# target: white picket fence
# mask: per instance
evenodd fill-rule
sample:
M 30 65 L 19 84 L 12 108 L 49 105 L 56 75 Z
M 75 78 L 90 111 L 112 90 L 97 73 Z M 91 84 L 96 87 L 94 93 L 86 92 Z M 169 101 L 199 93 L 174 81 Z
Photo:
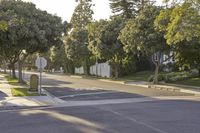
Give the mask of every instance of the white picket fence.
M 98 63 L 100 64 L 96 64 L 92 66 L 90 66 L 90 74 L 93 75 L 97 75 L 103 77 L 109 77 L 107 78 L 111 77 L 111 69 L 109 64 L 107 63 Z M 75 74 L 83 74 L 84 72 L 84 71 L 83 67 L 78 67 L 80 68 L 75 68 Z

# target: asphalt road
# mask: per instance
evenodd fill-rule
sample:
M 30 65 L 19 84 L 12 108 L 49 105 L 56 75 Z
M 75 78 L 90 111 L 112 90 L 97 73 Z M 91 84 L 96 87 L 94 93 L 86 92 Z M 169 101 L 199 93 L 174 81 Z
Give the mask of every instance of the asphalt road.
M 48 91 L 55 96 L 60 98 L 64 100 L 94 100 L 113 99 L 132 98 L 147 97 L 168 96 L 191 96 L 192 94 L 183 93 L 179 92 L 174 92 L 149 88 L 145 88 L 136 86 L 132 86 L 119 84 L 106 82 L 93 79 L 85 79 L 73 78 L 69 76 L 57 74 L 43 74 L 42 85 L 43 83 L 42 87 L 46 89 Z M 26 73 L 24 76 L 24 78 L 29 81 L 31 73 Z
M 200 102 L 188 101 L 166 100 L 164 101 L 159 101 L 145 102 L 122 104 L 90 106 L 66 107 L 56 108 L 30 109 L 26 110 L 4 111 L 0 111 L 0 132 L 3 133 L 69 133 L 199 133 L 200 131 Z
M 64 105 L 51 107 L 45 107 L 26 109 L 0 110 L 0 133 L 45 133 L 43 132 L 52 133 L 200 133 L 200 98 L 189 94 L 157 90 L 111 83 L 88 79 L 79 79 L 68 77 L 70 76 L 58 75 L 44 74 L 43 83 L 43 87 L 56 96 L 66 101 Z M 152 97 L 169 97 L 168 101 L 165 99 L 141 100 L 143 99 Z M 77 103 L 87 103 L 87 104 L 79 104 L 73 105 L 72 102 Z M 120 99 L 125 100 L 121 103 L 117 101 Z M 25 75 L 28 80 L 30 73 Z M 177 100 L 178 97 L 182 97 L 182 99 Z M 111 100 L 111 102 L 104 102 L 107 100 Z M 89 106 L 88 103 L 94 103 Z M 127 100 L 125 99 L 131 99 L 132 101 Z M 102 102 L 104 104 L 98 104 Z

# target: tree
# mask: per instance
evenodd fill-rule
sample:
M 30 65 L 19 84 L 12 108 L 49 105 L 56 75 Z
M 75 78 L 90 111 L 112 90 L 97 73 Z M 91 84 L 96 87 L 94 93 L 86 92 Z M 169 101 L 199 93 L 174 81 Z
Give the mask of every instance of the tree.
M 199 69 L 199 77 L 200 75 L 200 60 L 199 62 L 200 56 L 199 50 L 200 48 L 200 13 L 199 15 L 200 4 L 198 0 L 185 0 L 181 3 L 176 3 L 176 0 L 174 3 L 172 7 L 168 8 L 162 10 L 156 20 L 156 25 L 160 31 L 164 32 L 167 43 L 173 47 L 175 51 L 176 55 L 176 59 L 180 65 L 188 64 Z
M 187 42 L 189 41 L 183 41 L 178 44 L 176 44 L 175 50 L 176 54 L 175 58 L 178 65 L 183 66 L 187 65 L 191 68 L 197 68 L 199 72 L 198 71 L 199 78 L 200 76 L 200 51 L 199 53 L 200 49 L 200 43 L 196 40 L 194 38 L 194 40 Z
M 182 5 L 177 5 L 172 11 L 170 15 L 170 22 L 168 23 L 166 35 L 165 35 L 168 44 L 175 44 L 184 40 L 189 41 L 194 39 L 195 38 L 199 38 L 200 41 L 200 24 L 199 26 L 200 20 L 200 15 L 199 10 L 197 7 L 193 6 L 193 3 L 185 1 Z
M 91 0 L 80 0 L 79 4 L 77 6 L 74 11 L 73 15 L 72 15 L 70 23 L 72 24 L 72 28 L 78 28 L 85 29 L 88 23 L 89 23 L 93 20 L 92 18 L 93 12 L 91 8 L 92 7 Z
M 59 70 L 61 66 L 63 69 L 64 67 L 64 72 L 67 73 L 73 73 L 72 67 L 73 69 L 73 63 L 68 59 L 66 54 L 65 51 L 65 47 L 64 45 L 60 45 L 60 46 L 53 47 L 50 52 L 51 52 L 51 67 L 56 69 Z
M 4 50 L 5 50 L 4 55 L 5 58 L 10 62 L 13 72 L 13 77 L 15 77 L 15 66 L 14 66 L 17 61 L 19 62 L 19 80 L 21 83 L 22 79 L 22 65 L 27 56 L 35 52 L 42 52 L 48 50 L 51 46 L 55 45 L 60 44 L 62 43 L 61 38 L 63 31 L 63 27 L 62 23 L 61 18 L 52 15 L 47 13 L 46 11 L 42 11 L 36 8 L 34 4 L 20 1 L 12 0 L 2 0 L 1 2 L 1 6 L 5 12 L 12 12 L 16 18 L 15 23 L 12 25 L 8 26 L 8 30 L 4 33 L 1 34 L 7 39 L 2 40 L 5 45 Z
M 169 45 L 176 44 L 182 41 L 190 41 L 196 38 L 199 40 L 200 34 L 200 24 L 199 26 L 200 20 L 200 13 L 199 15 L 200 2 L 197 0 L 184 0 L 183 3 L 179 4 L 179 3 L 169 8 L 163 9 L 160 13 L 156 20 L 156 25 L 159 29 L 160 31 L 164 31 L 165 33 L 165 37 L 167 40 L 167 42 Z
M 124 49 L 127 53 L 131 52 L 134 53 L 138 53 L 138 51 L 139 51 L 152 57 L 152 61 L 155 65 L 155 69 L 154 82 L 156 85 L 158 82 L 158 75 L 160 66 L 164 60 L 161 59 L 163 54 L 165 53 L 169 53 L 169 47 L 170 46 L 166 45 L 166 41 L 162 32 L 158 32 L 154 27 L 154 21 L 156 17 L 159 13 L 161 9 L 155 6 L 149 6 L 142 10 L 141 10 L 138 16 L 134 19 L 129 20 L 126 25 L 122 30 L 120 35 L 119 38 L 123 44 L 124 45 Z
M 125 18 L 132 18 L 136 13 L 136 8 L 139 1 L 140 0 L 110 0 L 110 8 L 112 9 L 112 13 L 119 13 L 116 15 L 119 15 Z
M 89 66 L 88 62 L 90 55 L 90 53 L 87 47 L 88 45 L 88 32 L 86 28 L 89 23 L 91 23 L 92 19 L 92 15 L 93 13 L 92 8 L 91 10 L 92 5 L 90 0 L 80 0 L 79 3 L 75 9 L 71 19 L 71 31 L 68 37 L 65 38 L 66 46 L 66 53 L 67 57 L 71 60 L 78 66 L 82 64 L 84 68 L 84 72 L 87 76 L 89 73 Z
M 93 23 L 89 25 L 88 29 L 89 33 L 89 45 L 88 47 L 89 49 L 97 58 L 107 60 L 114 69 L 114 77 L 117 78 L 118 78 L 119 74 L 119 70 L 121 63 L 122 65 L 122 60 L 124 57 L 124 53 L 123 48 L 121 43 L 118 39 L 118 35 L 120 31 L 123 27 L 123 19 L 122 19 L 118 17 L 109 21 L 101 20 Z
M 144 9 L 145 7 L 146 6 L 152 2 L 149 0 L 110 0 L 110 8 L 111 8 L 113 13 L 117 15 L 115 16 L 121 16 L 126 19 L 129 19 L 135 17 L 139 12 L 140 11 Z

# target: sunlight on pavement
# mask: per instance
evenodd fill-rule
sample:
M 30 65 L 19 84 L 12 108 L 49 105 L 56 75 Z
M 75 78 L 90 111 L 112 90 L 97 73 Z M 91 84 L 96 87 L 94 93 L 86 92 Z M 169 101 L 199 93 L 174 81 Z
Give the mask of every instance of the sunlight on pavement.
M 154 97 L 155 99 L 164 100 L 182 100 L 195 101 L 200 101 L 200 96 L 198 95 L 196 96 L 164 96 L 158 97 Z
M 75 124 L 73 125 L 77 126 L 78 130 L 82 131 L 84 133 L 102 133 L 102 131 L 108 130 L 101 124 L 100 124 L 93 122 L 80 118 L 74 116 L 63 114 L 53 111 L 37 110 L 29 110 L 27 111 L 21 111 L 20 114 L 24 116 L 27 116 L 37 114 L 45 114 L 49 116 L 58 120 L 59 120 L 70 123 L 71 124 Z

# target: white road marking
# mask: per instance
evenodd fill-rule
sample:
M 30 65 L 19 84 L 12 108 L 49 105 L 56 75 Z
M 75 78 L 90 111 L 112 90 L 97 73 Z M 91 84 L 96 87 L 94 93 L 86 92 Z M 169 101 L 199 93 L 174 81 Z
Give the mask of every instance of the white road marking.
M 174 100 L 183 100 L 200 101 L 200 97 L 177 97 L 173 96 L 175 97 L 153 97 L 135 98 L 116 99 L 99 100 L 95 100 L 79 101 L 67 101 L 61 100 L 65 102 L 61 102 L 54 105 L 46 107 L 39 107 L 24 109 L 18 109 L 4 110 L 0 110 L 0 113 L 7 112 L 14 112 L 23 110 L 27 110 L 44 109 L 48 109 L 59 108 L 68 107 L 85 106 L 91 106 L 104 105 L 115 104 L 132 103 L 149 102 L 157 101 Z
M 90 101 L 92 100 L 84 101 L 69 101 L 63 102 L 59 104 L 51 106 L 45 107 L 39 107 L 24 109 L 18 109 L 4 110 L 0 110 L 0 113 L 5 112 L 14 112 L 18 111 L 25 110 L 46 109 L 60 108 L 67 107 L 85 106 L 90 106 L 103 105 L 114 104 L 131 103 L 145 102 L 152 101 L 157 101 L 158 99 L 151 98 L 147 97 L 143 98 L 131 98 L 121 99 L 117 99 L 101 100 L 94 100 Z
M 117 93 L 112 91 L 108 91 L 106 92 L 96 92 L 88 93 L 76 94 L 63 96 L 58 97 L 58 98 L 62 98 L 73 97 L 82 96 L 93 95 L 104 94 L 115 93 Z
M 103 108 L 99 108 L 105 111 L 108 111 L 114 114 L 119 116 L 124 117 L 124 118 L 134 122 L 140 125 L 142 125 L 155 131 L 159 133 L 168 133 L 160 129 L 150 125 L 144 122 L 140 121 L 135 118 L 131 117 L 131 118 L 124 115 L 116 111 L 111 110 Z

